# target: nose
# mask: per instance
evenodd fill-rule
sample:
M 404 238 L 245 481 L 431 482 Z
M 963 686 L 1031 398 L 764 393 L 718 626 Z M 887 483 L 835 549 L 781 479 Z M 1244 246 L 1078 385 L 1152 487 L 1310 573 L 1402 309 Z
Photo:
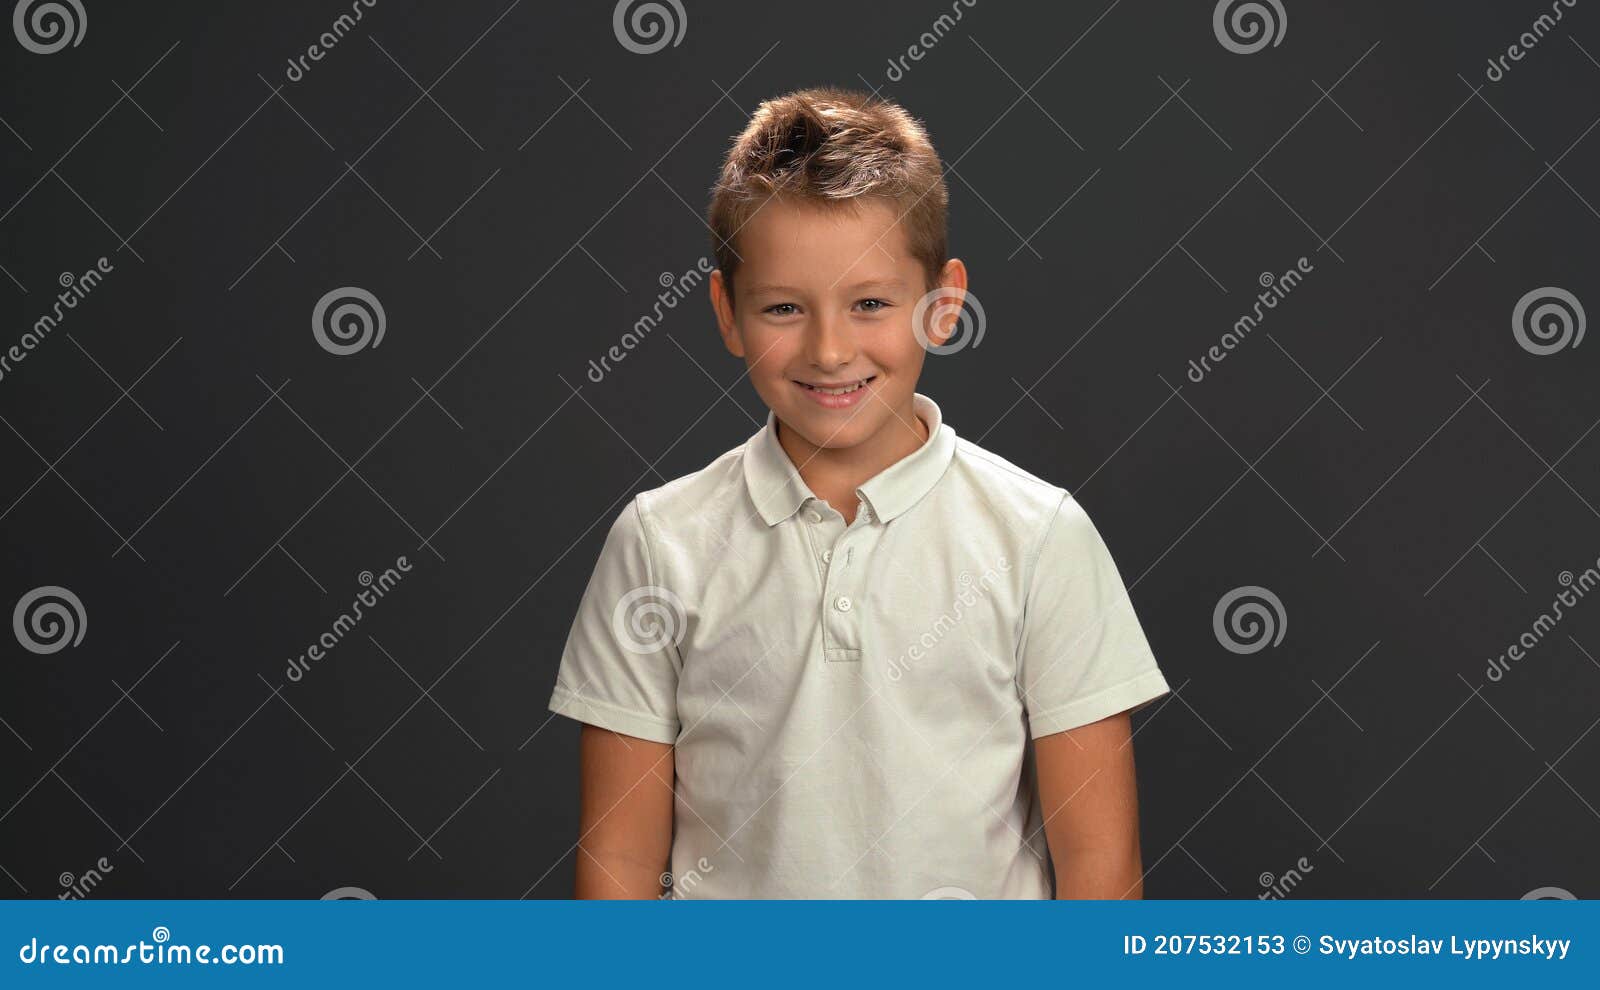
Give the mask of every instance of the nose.
M 855 333 L 848 320 L 842 316 L 824 312 L 819 314 L 809 324 L 805 333 L 805 357 L 818 369 L 828 371 L 847 365 L 856 357 L 857 349 Z

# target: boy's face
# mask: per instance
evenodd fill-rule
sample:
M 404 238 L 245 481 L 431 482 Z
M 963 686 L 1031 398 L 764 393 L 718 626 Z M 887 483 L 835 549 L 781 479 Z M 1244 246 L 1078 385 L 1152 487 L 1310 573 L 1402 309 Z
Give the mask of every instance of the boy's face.
M 916 429 L 911 400 L 924 362 L 925 347 L 913 329 L 913 313 L 930 289 L 923 265 L 910 253 L 907 236 L 890 201 L 868 199 L 845 211 L 774 199 L 761 208 L 736 236 L 740 259 L 732 301 L 721 271 L 713 274 L 710 288 L 724 342 L 731 353 L 745 359 L 753 386 L 782 422 L 815 447 L 848 448 L 893 430 Z M 942 305 L 921 308 L 931 314 L 945 312 L 946 301 L 958 309 L 967 280 L 960 261 L 951 260 L 942 275 Z M 954 315 L 941 326 L 926 325 L 934 317 L 918 314 L 925 322 L 923 337 L 936 347 L 953 331 Z M 820 390 L 853 388 L 842 395 Z

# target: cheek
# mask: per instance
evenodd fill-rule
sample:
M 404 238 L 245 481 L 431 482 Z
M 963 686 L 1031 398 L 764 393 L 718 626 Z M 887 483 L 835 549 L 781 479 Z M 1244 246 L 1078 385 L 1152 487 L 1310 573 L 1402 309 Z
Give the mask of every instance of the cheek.
M 791 360 L 794 335 L 781 333 L 755 323 L 746 323 L 743 335 L 746 347 L 746 360 L 752 377 L 768 377 L 780 375 Z
M 908 312 L 892 321 L 886 321 L 879 331 L 872 335 L 872 358 L 883 367 L 899 370 L 911 369 L 919 366 L 925 353 L 921 342 L 913 331 L 910 316 Z

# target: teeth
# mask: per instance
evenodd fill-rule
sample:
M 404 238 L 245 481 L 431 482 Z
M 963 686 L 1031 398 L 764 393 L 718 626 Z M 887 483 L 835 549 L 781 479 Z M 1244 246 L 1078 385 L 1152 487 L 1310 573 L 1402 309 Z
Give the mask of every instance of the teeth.
M 844 387 L 836 388 L 822 388 L 804 383 L 800 383 L 812 390 L 831 395 L 841 395 L 850 393 L 864 386 L 865 381 L 863 380 Z

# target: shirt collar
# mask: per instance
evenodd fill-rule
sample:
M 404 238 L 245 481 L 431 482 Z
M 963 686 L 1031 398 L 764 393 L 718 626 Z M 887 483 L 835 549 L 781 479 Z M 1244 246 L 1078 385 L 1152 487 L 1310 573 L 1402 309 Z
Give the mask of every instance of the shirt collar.
M 941 477 L 954 455 L 957 439 L 953 428 L 942 422 L 941 412 L 935 401 L 920 393 L 913 393 L 913 412 L 927 424 L 929 437 L 921 447 L 869 479 L 857 488 L 857 494 L 866 500 L 877 520 L 888 522 L 917 503 Z M 766 425 L 747 443 L 743 459 L 744 476 L 753 502 L 767 525 L 772 526 L 792 516 L 808 499 L 816 498 L 777 439 L 775 413 L 769 410 Z

